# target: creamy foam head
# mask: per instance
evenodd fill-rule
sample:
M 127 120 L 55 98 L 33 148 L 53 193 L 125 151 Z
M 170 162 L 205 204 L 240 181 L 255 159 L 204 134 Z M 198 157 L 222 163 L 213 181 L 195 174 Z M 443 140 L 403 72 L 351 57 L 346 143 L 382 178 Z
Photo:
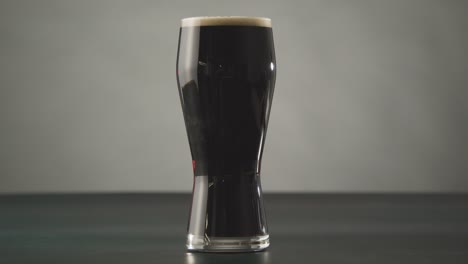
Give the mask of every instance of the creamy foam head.
M 207 26 L 250 26 L 267 27 L 271 27 L 271 19 L 267 18 L 259 17 L 232 16 L 231 16 L 214 16 L 210 17 L 195 17 L 185 18 L 181 20 L 181 27 Z

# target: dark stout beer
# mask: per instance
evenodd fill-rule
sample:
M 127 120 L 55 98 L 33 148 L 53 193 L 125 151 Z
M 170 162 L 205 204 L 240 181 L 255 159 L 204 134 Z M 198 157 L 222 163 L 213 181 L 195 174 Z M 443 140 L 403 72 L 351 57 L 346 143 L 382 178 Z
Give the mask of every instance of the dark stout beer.
M 268 237 L 266 223 L 262 201 L 260 179 L 260 167 L 274 89 L 276 70 L 272 31 L 269 19 L 257 18 L 229 17 L 225 18 L 194 18 L 183 20 L 180 32 L 177 65 L 177 76 L 179 91 L 192 158 L 193 171 L 195 176 L 193 197 L 188 234 L 205 240 L 205 244 L 217 238 L 233 238 Z

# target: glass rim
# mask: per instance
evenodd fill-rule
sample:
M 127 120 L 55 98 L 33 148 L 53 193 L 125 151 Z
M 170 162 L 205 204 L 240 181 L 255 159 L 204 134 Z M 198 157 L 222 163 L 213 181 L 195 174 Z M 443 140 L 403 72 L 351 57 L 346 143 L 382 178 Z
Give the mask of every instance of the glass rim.
M 189 17 L 181 19 L 181 27 L 186 27 L 209 26 L 248 26 L 267 27 L 271 28 L 271 19 L 266 17 L 246 16 L 199 16 L 195 17 Z

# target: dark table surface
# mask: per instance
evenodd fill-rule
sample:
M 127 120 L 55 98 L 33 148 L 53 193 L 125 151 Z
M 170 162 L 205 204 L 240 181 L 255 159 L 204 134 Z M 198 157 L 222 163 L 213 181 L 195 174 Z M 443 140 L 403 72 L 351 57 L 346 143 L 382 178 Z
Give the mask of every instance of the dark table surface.
M 468 263 L 468 195 L 456 194 L 313 194 L 266 194 L 265 199 L 271 242 L 270 248 L 264 252 L 227 254 L 201 253 L 188 253 L 185 249 L 185 234 L 188 217 L 190 198 L 189 194 L 85 194 L 57 195 L 0 195 L 0 263 L 169 263 L 195 264 L 206 263 L 379 263 Z

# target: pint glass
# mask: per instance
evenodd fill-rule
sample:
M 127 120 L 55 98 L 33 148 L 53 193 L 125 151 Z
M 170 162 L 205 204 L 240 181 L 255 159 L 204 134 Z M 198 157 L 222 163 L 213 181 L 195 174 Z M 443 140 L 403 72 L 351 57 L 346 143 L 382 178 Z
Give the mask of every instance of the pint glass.
M 177 82 L 192 159 L 194 180 L 186 246 L 191 251 L 233 252 L 238 251 L 258 251 L 269 247 L 269 237 L 263 202 L 260 179 L 261 163 L 275 83 L 276 65 L 272 31 L 270 19 L 257 17 L 195 17 L 182 19 L 179 37 L 177 60 Z

